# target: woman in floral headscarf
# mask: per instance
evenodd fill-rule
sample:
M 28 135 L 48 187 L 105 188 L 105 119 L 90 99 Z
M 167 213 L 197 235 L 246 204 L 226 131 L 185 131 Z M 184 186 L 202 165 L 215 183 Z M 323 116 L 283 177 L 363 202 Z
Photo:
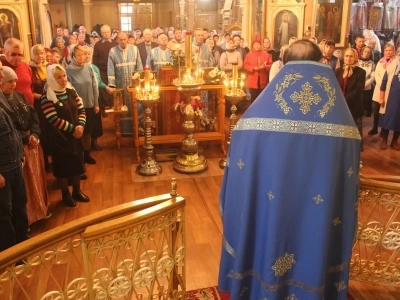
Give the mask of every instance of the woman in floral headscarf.
M 363 93 L 365 84 L 366 76 L 366 72 L 361 68 L 357 66 L 358 62 L 358 56 L 356 50 L 352 48 L 347 48 L 344 52 L 344 63 L 343 68 L 339 68 L 335 70 L 335 74 L 341 88 L 344 96 L 349 108 L 351 114 L 358 128 L 359 132 L 362 138 L 362 123 L 363 109 Z
M 373 135 L 378 133 L 379 116 L 379 111 L 380 107 L 379 103 L 380 97 L 380 88 L 383 77 L 388 66 L 392 64 L 392 63 L 396 64 L 394 55 L 396 50 L 392 44 L 386 44 L 384 47 L 384 57 L 380 60 L 376 66 L 375 73 L 375 87 L 372 99 L 374 101 L 372 106 L 374 118 L 373 127 L 368 133 L 369 135 Z

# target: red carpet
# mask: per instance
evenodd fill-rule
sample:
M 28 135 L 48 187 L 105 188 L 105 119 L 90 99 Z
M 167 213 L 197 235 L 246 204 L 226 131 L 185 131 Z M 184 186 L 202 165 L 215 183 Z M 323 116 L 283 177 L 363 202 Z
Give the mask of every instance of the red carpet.
M 227 293 L 219 292 L 217 288 L 218 287 L 208 287 L 210 288 L 205 288 L 186 292 L 186 300 L 215 300 L 213 299 L 220 300 L 229 300 L 229 294 Z M 354 300 L 354 299 L 349 293 L 348 296 L 348 300 Z

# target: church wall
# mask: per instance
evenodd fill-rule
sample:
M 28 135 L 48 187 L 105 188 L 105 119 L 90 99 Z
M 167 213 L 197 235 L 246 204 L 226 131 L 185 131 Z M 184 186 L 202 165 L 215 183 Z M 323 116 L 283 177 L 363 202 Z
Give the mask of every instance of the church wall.
M 56 33 L 56 28 L 57 26 L 61 26 L 65 27 L 67 24 L 66 13 L 65 4 L 63 3 L 49 3 L 49 9 L 51 16 L 52 25 L 51 32 L 54 37 Z
M 91 12 L 91 25 L 92 27 L 96 25 L 97 24 L 107 24 L 112 28 L 119 28 L 118 19 L 118 8 L 117 4 L 113 1 L 99 1 L 94 3 L 96 7 L 95 9 L 92 5 Z M 93 28 L 90 28 L 90 32 L 91 30 Z

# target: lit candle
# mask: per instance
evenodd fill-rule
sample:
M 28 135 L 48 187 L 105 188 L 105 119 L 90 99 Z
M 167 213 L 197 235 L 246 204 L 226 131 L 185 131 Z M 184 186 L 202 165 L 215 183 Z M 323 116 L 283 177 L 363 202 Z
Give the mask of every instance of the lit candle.
M 238 74 L 238 65 L 237 63 L 233 63 L 232 66 L 232 73 L 233 85 L 231 86 L 235 87 L 237 86 Z
M 186 72 L 189 73 L 191 72 L 192 66 L 192 33 L 189 31 L 187 31 L 185 37 L 185 60 Z
M 145 91 L 149 91 L 150 89 L 150 76 L 151 74 L 150 69 L 149 67 L 145 67 L 144 70 L 144 83 Z

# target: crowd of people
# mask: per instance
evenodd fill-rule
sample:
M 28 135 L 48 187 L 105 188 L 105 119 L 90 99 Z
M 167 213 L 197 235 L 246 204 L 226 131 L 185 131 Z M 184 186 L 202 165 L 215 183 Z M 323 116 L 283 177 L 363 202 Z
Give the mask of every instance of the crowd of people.
M 0 136 L 6 140 L 0 140 L 0 195 L 9 199 L 5 207 L 0 207 L 0 230 L 2 237 L 11 234 L 7 228 L 16 228 L 14 241 L 0 246 L 0 251 L 26 238 L 28 224 L 50 216 L 45 176 L 50 167 L 50 157 L 54 176 L 58 179 L 63 203 L 70 207 L 76 206 L 76 201 L 87 202 L 91 200 L 80 190 L 80 180 L 86 179 L 85 164 L 96 164 L 96 160 L 91 156 L 91 150 L 102 150 L 98 140 L 102 135 L 102 117 L 106 116 L 106 108 L 110 106 L 112 93 L 117 89 L 127 90 L 131 83 L 131 75 L 147 67 L 158 73 L 162 65 L 172 64 L 176 51 L 185 52 L 185 30 L 179 28 L 135 30 L 131 33 L 112 31 L 109 25 L 103 25 L 99 33 L 87 34 L 84 26 L 80 26 L 75 34 L 60 26 L 50 45 L 34 45 L 30 50 L 30 57 L 24 59 L 24 45 L 19 39 L 11 38 L 5 42 L 1 60 L 3 72 L 0 100 L 1 113 Z M 382 127 L 382 140 L 381 149 L 387 149 L 388 131 L 395 131 L 390 146 L 399 151 L 400 146 L 397 142 L 400 132 L 400 121 L 396 97 L 399 86 L 397 79 L 400 69 L 393 45 L 389 44 L 384 47 L 383 56 L 376 51 L 373 41 L 365 41 L 364 36 L 357 36 L 353 47 L 342 51 L 336 50 L 334 41 L 324 40 L 318 43 L 315 37 L 309 40 L 319 46 L 322 56 L 321 62 L 331 67 L 335 74 L 352 116 L 362 137 L 362 117 L 373 114 L 374 126 L 368 134 L 378 134 L 378 126 Z M 289 44 L 275 50 L 269 37 L 251 40 L 250 47 L 237 32 L 221 34 L 203 28 L 193 30 L 193 49 L 195 64 L 201 67 L 217 67 L 229 75 L 233 65 L 237 64 L 239 69 L 246 74 L 246 88 L 252 104 L 286 64 L 285 56 L 289 47 L 297 38 L 289 38 Z M 133 133 L 132 111 L 129 93 L 124 93 L 128 112 L 121 120 L 121 133 Z M 13 139 L 20 139 L 19 143 L 13 144 Z M 26 194 L 25 198 L 21 198 L 21 193 Z M 68 188 L 72 184 L 72 193 Z M 16 171 L 22 167 L 21 173 Z

